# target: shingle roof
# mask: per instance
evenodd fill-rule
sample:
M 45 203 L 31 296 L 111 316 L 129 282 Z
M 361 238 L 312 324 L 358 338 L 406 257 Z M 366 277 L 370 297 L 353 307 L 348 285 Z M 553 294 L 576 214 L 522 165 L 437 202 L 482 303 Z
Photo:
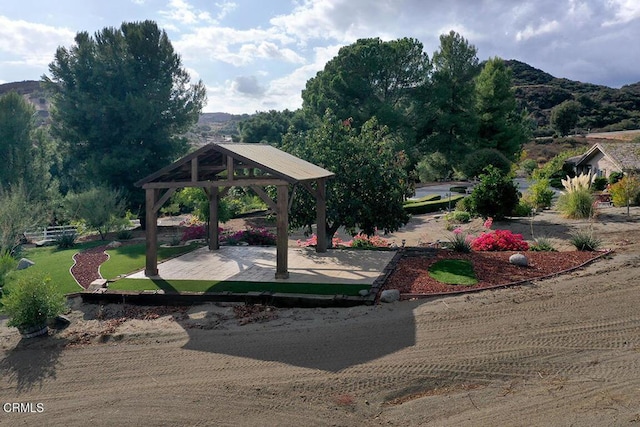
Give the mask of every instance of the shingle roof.
M 578 164 L 584 163 L 592 157 L 597 149 L 607 156 L 623 170 L 640 170 L 640 143 L 636 142 L 608 142 L 600 141 L 593 146 L 580 160 Z

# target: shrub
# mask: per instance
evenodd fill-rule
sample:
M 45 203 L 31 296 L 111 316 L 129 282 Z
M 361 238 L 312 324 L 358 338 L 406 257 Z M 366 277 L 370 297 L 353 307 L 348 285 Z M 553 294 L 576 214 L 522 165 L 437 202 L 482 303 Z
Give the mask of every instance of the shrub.
M 201 223 L 198 223 L 187 226 L 184 230 L 181 239 L 182 241 L 186 241 L 198 239 L 202 239 L 206 237 L 206 225 Z
M 123 228 L 118 231 L 116 236 L 118 240 L 129 240 L 133 238 L 133 234 L 130 229 L 125 229 Z
M 530 245 L 529 249 L 530 251 L 545 252 L 555 252 L 557 251 L 549 239 L 545 237 L 541 237 L 536 239 L 534 244 Z
M 11 287 L 9 294 L 3 298 L 3 310 L 9 317 L 8 326 L 22 328 L 26 328 L 34 326 L 45 325 L 49 320 L 63 312 L 65 308 L 65 300 L 64 296 L 51 281 L 49 277 L 42 275 L 33 275 L 26 274 L 18 277 Z
M 571 234 L 569 241 L 573 245 L 580 251 L 594 251 L 598 249 L 601 245 L 601 240 L 594 235 L 593 230 L 586 230 L 582 229 L 584 230 L 579 230 Z
M 606 188 L 608 183 L 608 179 L 605 177 L 595 177 L 592 184 L 592 189 L 596 191 L 602 191 Z
M 469 203 L 470 212 L 485 217 L 493 217 L 498 220 L 502 219 L 511 214 L 518 203 L 520 195 L 515 184 L 509 175 L 505 175 L 498 169 L 490 165 L 485 168 L 485 172 L 480 177 L 480 181 L 475 187 L 469 198 L 471 199 Z
M 511 163 L 506 156 L 496 149 L 488 148 L 483 148 L 467 155 L 464 160 L 462 166 L 462 171 L 469 177 L 475 177 L 481 175 L 487 165 L 491 165 L 500 170 L 504 174 L 508 174 L 511 169 Z
M 12 271 L 14 271 L 17 265 L 17 261 L 11 254 L 8 250 L 6 251 L 0 251 L 0 294 L 5 283 Z
M 533 159 L 526 159 L 522 161 L 520 165 L 522 169 L 529 178 L 538 167 L 537 162 Z
M 620 181 L 610 186 L 610 192 L 612 196 L 612 200 L 615 206 L 626 206 L 634 203 L 636 198 L 640 192 L 640 180 L 632 175 L 624 176 Z
M 89 228 L 98 232 L 102 241 L 106 239 L 106 234 L 115 229 L 122 223 L 122 218 L 125 214 L 125 200 L 121 191 L 111 189 L 107 187 L 94 187 L 80 193 L 68 193 L 64 202 L 64 206 L 68 216 L 74 220 L 82 220 Z
M 439 200 L 406 204 L 405 203 L 404 208 L 407 213 L 416 215 L 428 213 L 436 212 L 447 209 L 450 207 L 454 207 L 458 201 L 465 197 L 461 195 L 451 196 L 452 197 Z
M 593 196 L 589 189 L 582 188 L 571 192 L 566 192 L 561 194 L 558 199 L 557 208 L 565 217 L 575 219 L 582 219 L 594 217 L 596 213 Z
M 551 207 L 554 191 L 550 187 L 550 179 L 542 178 L 537 180 L 529 187 L 527 192 L 524 197 L 527 202 L 535 209 L 542 209 Z
M 72 248 L 75 244 L 77 236 L 76 232 L 66 232 L 56 237 L 55 241 L 55 245 L 60 249 L 67 249 Z
M 530 216 L 533 210 L 533 208 L 530 203 L 523 199 L 520 199 L 520 200 L 514 209 L 511 215 L 511 216 L 518 217 L 526 217 Z
M 471 217 L 470 213 L 465 211 L 461 211 L 455 210 L 445 215 L 444 218 L 448 223 L 459 224 L 467 223 L 470 221 Z
M 471 246 L 472 249 L 478 251 L 524 251 L 528 250 L 528 245 L 521 234 L 515 234 L 508 230 L 496 230 L 492 232 L 483 233 L 472 241 Z
M 449 248 L 456 252 L 467 253 L 471 252 L 472 244 L 472 236 L 458 228 L 453 230 L 452 234 L 449 240 Z
M 623 173 L 621 172 L 613 171 L 615 172 L 611 172 L 609 176 L 608 181 L 610 184 L 614 184 L 621 180 L 623 176 Z
M 238 245 L 243 243 L 248 245 L 265 246 L 274 246 L 276 243 L 276 236 L 263 228 L 250 228 L 245 230 L 239 231 L 222 237 L 221 241 L 229 245 Z

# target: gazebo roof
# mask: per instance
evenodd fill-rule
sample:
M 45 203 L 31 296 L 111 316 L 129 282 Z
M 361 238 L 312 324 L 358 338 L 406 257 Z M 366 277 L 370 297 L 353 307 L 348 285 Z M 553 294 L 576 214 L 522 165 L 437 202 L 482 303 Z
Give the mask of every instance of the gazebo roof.
M 249 168 L 255 168 L 261 170 L 265 177 L 279 179 L 292 183 L 304 182 L 334 176 L 334 173 L 292 155 L 269 145 L 256 143 L 212 143 L 200 148 L 173 163 L 142 179 L 134 184 L 140 188 L 151 183 L 184 183 L 186 187 L 191 182 L 217 181 L 226 178 L 218 175 L 227 169 L 227 158 L 234 159 L 234 169 Z

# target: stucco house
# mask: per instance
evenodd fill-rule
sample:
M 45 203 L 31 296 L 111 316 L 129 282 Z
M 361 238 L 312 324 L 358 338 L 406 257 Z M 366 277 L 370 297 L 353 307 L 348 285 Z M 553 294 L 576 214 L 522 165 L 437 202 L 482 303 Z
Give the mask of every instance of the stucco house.
M 594 176 L 607 177 L 613 172 L 634 173 L 640 173 L 640 142 L 619 142 L 601 141 L 596 143 L 583 155 L 578 159 L 574 160 L 575 169 L 577 174 L 591 172 Z

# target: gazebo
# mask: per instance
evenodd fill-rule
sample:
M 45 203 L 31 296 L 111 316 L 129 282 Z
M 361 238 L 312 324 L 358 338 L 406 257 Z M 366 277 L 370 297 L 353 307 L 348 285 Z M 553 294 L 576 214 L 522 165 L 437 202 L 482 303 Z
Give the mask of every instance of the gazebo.
M 157 225 L 158 211 L 177 189 L 189 187 L 202 188 L 208 196 L 210 217 L 208 236 L 210 250 L 218 250 L 218 219 L 217 210 L 219 198 L 232 186 L 250 187 L 276 214 L 277 222 L 277 241 L 276 280 L 289 278 L 288 267 L 288 212 L 296 187 L 300 184 L 316 198 L 317 252 L 325 252 L 327 247 L 326 231 L 324 226 L 326 219 L 326 179 L 332 177 L 333 173 L 269 145 L 254 143 L 213 143 L 202 147 L 139 181 L 135 185 L 144 189 L 146 194 L 146 260 L 145 275 L 149 277 L 158 275 L 157 260 Z M 277 189 L 276 200 L 271 199 L 263 187 L 274 185 Z M 293 189 L 291 196 L 288 192 L 291 185 Z

